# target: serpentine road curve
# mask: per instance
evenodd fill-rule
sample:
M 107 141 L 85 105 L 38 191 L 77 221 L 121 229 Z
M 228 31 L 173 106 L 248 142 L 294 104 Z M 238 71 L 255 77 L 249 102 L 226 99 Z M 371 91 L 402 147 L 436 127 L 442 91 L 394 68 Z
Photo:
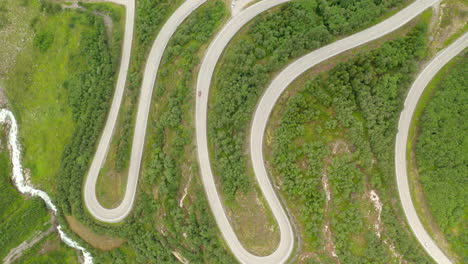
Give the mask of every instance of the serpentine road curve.
M 401 203 L 410 226 L 419 242 L 428 253 L 437 263 L 444 264 L 452 263 L 440 249 L 425 230 L 417 214 L 412 201 L 408 180 L 407 171 L 407 145 L 409 129 L 411 124 L 412 118 L 418 102 L 425 88 L 432 79 L 442 67 L 458 54 L 468 47 L 468 33 L 465 34 L 448 47 L 436 55 L 418 76 L 411 87 L 404 104 L 404 108 L 400 116 L 395 146 L 395 155 L 396 177 Z
M 172 15 L 164 25 L 160 31 L 151 49 L 146 65 L 143 78 L 137 113 L 131 153 L 127 184 L 124 197 L 121 203 L 115 208 L 109 209 L 102 206 L 99 202 L 96 195 L 96 184 L 100 170 L 105 160 L 117 119 L 123 95 L 128 69 L 133 32 L 135 4 L 134 0 L 128 0 L 125 5 L 126 7 L 126 21 L 123 50 L 122 61 L 117 84 L 108 118 L 95 155 L 85 181 L 84 192 L 84 199 L 86 207 L 92 216 L 101 221 L 109 223 L 114 223 L 122 221 L 130 212 L 133 206 L 137 185 L 144 145 L 145 136 L 153 89 L 156 78 L 159 65 L 165 49 L 171 37 L 182 22 L 196 9 L 207 0 L 189 0 L 184 2 Z
M 126 10 L 124 35 L 121 60 L 119 73 L 113 99 L 106 123 L 93 160 L 89 171 L 85 181 L 84 192 L 84 196 L 85 204 L 91 214 L 96 218 L 102 221 L 106 221 L 106 218 L 101 217 L 104 212 L 100 210 L 102 208 L 97 200 L 95 193 L 95 187 L 100 169 L 106 156 L 117 119 L 124 91 L 130 60 L 133 36 L 135 9 L 135 0 L 110 0 L 114 3 L 124 5 Z
M 207 142 L 207 111 L 209 90 L 213 73 L 217 63 L 223 51 L 236 32 L 251 19 L 262 12 L 274 6 L 288 1 L 262 1 L 250 7 L 237 17 L 228 22 L 210 45 L 202 63 L 197 82 L 197 92 L 196 115 L 196 132 L 198 156 L 203 182 L 210 206 L 212 210 L 219 228 L 230 249 L 241 263 L 283 263 L 287 261 L 294 247 L 294 236 L 291 224 L 273 188 L 265 168 L 263 156 L 263 137 L 268 119 L 275 104 L 283 91 L 301 74 L 315 65 L 345 51 L 381 37 L 399 28 L 440 0 L 418 0 L 386 20 L 372 27 L 323 47 L 304 56 L 292 63 L 276 76 L 262 97 L 256 110 L 252 124 L 250 142 L 252 162 L 258 184 L 278 224 L 280 232 L 280 240 L 278 248 L 270 255 L 261 257 L 253 255 L 246 250 L 239 241 L 226 215 L 217 190 L 211 167 Z
M 218 34 L 210 45 L 202 62 L 197 81 L 196 126 L 196 137 L 198 156 L 203 182 L 209 203 L 219 228 L 230 249 L 240 262 L 252 264 L 259 263 L 283 263 L 287 261 L 294 247 L 294 236 L 292 226 L 273 189 L 264 165 L 262 143 L 267 120 L 276 102 L 281 94 L 294 79 L 311 67 L 338 54 L 383 36 L 402 26 L 439 0 L 418 0 L 393 16 L 377 25 L 312 52 L 295 61 L 282 71 L 273 81 L 264 94 L 255 112 L 250 140 L 252 160 L 257 180 L 278 224 L 281 235 L 279 246 L 270 256 L 254 256 L 242 246 L 228 220 L 218 193 L 211 168 L 207 142 L 207 111 L 209 90 L 213 73 L 220 56 L 229 42 L 238 31 L 255 17 L 266 10 L 291 0 L 264 0 L 253 5 L 232 17 Z M 208 0 L 187 0 L 178 8 L 164 25 L 157 37 L 150 52 L 144 73 L 138 108 L 125 196 L 121 204 L 115 208 L 109 209 L 102 207 L 96 198 L 96 182 L 107 153 L 118 115 L 125 85 L 129 62 L 133 32 L 135 4 L 134 0 L 125 1 L 126 10 L 126 22 L 121 65 L 115 93 L 106 124 L 85 182 L 84 191 L 85 204 L 90 213 L 97 219 L 104 222 L 113 223 L 121 221 L 130 213 L 134 202 L 144 145 L 145 135 L 153 88 L 157 75 L 158 67 L 168 42 L 180 24 L 196 9 Z M 412 220 L 407 217 L 413 229 Z M 114 0 L 120 3 L 124 0 Z

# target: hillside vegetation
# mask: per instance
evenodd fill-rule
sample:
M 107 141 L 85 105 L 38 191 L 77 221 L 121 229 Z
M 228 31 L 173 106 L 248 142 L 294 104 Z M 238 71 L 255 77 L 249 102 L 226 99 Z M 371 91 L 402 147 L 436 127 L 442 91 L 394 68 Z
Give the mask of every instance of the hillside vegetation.
M 114 130 L 114 134 L 109 148 L 109 152 L 99 176 L 96 188 L 98 199 L 103 206 L 110 208 L 117 206 L 123 198 L 126 186 L 128 166 L 130 156 L 133 133 L 134 122 L 143 74 L 146 60 L 154 40 L 165 22 L 169 17 L 182 2 L 182 0 L 136 0 L 134 35 L 129 69 L 127 76 L 126 88 L 119 113 L 118 121 Z
M 466 260 L 468 256 L 466 252 L 466 243 L 468 236 L 466 230 L 467 214 L 465 209 L 468 201 L 466 193 L 466 177 L 468 173 L 468 124 L 468 72 L 468 53 L 464 52 L 444 74 L 435 78 L 433 84 L 433 91 L 427 103 L 424 107 L 421 117 L 417 122 L 419 133 L 415 141 L 415 155 L 420 181 L 426 202 L 434 219 L 442 231 L 450 245 L 450 249 L 457 254 L 460 260 Z
M 25 200 L 13 186 L 11 182 L 11 171 L 9 155 L 5 134 L 3 132 L 4 128 L 2 124 L 0 127 L 0 235 L 0 258 L 2 261 L 11 249 L 17 246 L 26 239 L 34 235 L 36 231 L 48 229 L 46 223 L 49 219 L 49 215 L 42 200 L 36 198 Z
M 159 70 L 148 128 L 148 142 L 143 163 L 143 171 L 139 179 L 139 189 L 135 206 L 130 216 L 122 223 L 116 226 L 97 223 L 83 209 L 83 199 L 67 201 L 76 219 L 97 233 L 120 238 L 125 241 L 121 247 L 106 251 L 90 248 L 97 263 L 177 263 L 178 257 L 193 263 L 236 263 L 225 247 L 218 235 L 215 223 L 211 216 L 200 181 L 197 176 L 198 170 L 193 156 L 195 147 L 192 143 L 192 110 L 195 93 L 192 85 L 194 81 L 196 68 L 208 40 L 216 31 L 227 14 L 226 7 L 222 1 L 209 1 L 193 13 L 179 28 L 169 43 Z M 82 190 L 80 185 L 73 185 L 73 192 L 80 194 Z M 80 171 L 80 181 L 86 171 Z
M 32 37 L 23 39 L 22 48 L 14 59 L 14 64 L 9 71 L 4 81 L 5 93 L 11 103 L 11 107 L 20 125 L 20 140 L 23 147 L 23 165 L 30 170 L 34 184 L 54 195 L 58 192 L 56 180 L 61 166 L 61 157 L 80 125 L 91 130 L 93 126 L 88 120 L 82 120 L 80 114 L 85 111 L 96 116 L 104 116 L 107 112 L 106 105 L 99 101 L 104 95 L 107 99 L 113 90 L 112 84 L 114 80 L 115 60 L 110 53 L 118 39 L 109 39 L 106 34 L 102 18 L 87 12 L 61 9 L 59 5 L 47 2 L 27 1 L 15 1 L 10 8 L 9 16 L 14 17 L 24 12 L 22 23 Z M 94 109 L 84 107 L 88 100 L 97 100 L 94 105 L 101 110 L 92 113 Z M 11 30 L 22 25 L 11 24 Z M 13 36 L 8 36 L 8 41 L 14 41 Z M 91 136 L 88 140 L 94 140 Z
M 348 34 L 371 23 L 391 8 L 401 4 L 400 0 L 373 1 L 369 0 L 333 1 L 299 0 L 284 5 L 273 11 L 261 16 L 253 21 L 250 26 L 228 48 L 220 62 L 212 89 L 208 122 L 210 143 L 212 147 L 214 169 L 220 180 L 224 196 L 230 199 L 239 191 L 246 192 L 251 189 L 253 179 L 246 176 L 247 158 L 244 154 L 244 143 L 248 126 L 252 116 L 253 109 L 266 85 L 271 78 L 272 74 L 280 69 L 290 60 L 330 42 L 341 35 Z
M 22 256 L 12 263 L 14 264 L 76 264 L 80 263 L 77 256 L 78 253 L 64 244 L 57 233 L 53 233 L 48 235 L 35 245 L 29 249 L 24 252 Z
M 0 261 L 13 249 L 17 247 L 26 240 L 29 240 L 51 227 L 50 216 L 44 203 L 40 198 L 33 198 L 22 196 L 12 184 L 11 173 L 10 158 L 5 133 L 6 128 L 2 125 L 0 128 L 0 235 Z M 35 261 L 39 258 L 49 260 L 43 263 L 79 263 L 74 250 L 62 244 L 56 233 L 48 240 L 52 243 L 60 245 L 61 244 L 60 248 L 49 248 L 41 253 L 34 256 L 27 254 L 21 257 L 22 261 L 18 260 L 14 263 L 41 263 Z M 63 259 L 62 256 L 69 256 Z
M 305 243 L 304 256 L 311 263 L 398 263 L 405 261 L 411 263 L 432 263 L 404 223 L 404 216 L 400 209 L 394 181 L 394 139 L 399 112 L 419 62 L 425 57 L 427 45 L 426 24 L 421 22 L 404 36 L 385 43 L 377 49 L 361 53 L 347 62 L 340 63 L 328 71 L 306 81 L 287 101 L 286 105 L 279 109 L 280 121 L 274 120 L 275 128 L 273 133 L 271 166 L 284 194 L 298 221 Z

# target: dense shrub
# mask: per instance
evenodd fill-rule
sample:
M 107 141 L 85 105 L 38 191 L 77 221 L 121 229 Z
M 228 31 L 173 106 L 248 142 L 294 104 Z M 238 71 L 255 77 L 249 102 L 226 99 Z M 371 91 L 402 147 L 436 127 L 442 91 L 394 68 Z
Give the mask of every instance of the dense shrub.
M 350 33 L 369 24 L 390 8 L 402 2 L 400 0 L 378 1 L 361 0 L 343 1 L 328 1 L 300 0 L 283 5 L 277 10 L 261 16 L 248 28 L 246 34 L 235 41 L 226 52 L 223 58 L 214 82 L 214 96 L 210 102 L 209 123 L 209 133 L 210 143 L 213 147 L 214 169 L 221 179 L 223 193 L 231 197 L 239 190 L 243 192 L 249 189 L 251 183 L 246 174 L 246 159 L 244 145 L 247 129 L 255 104 L 273 74 L 286 64 L 290 60 L 330 42 L 340 35 Z
M 7 16 L 8 11 L 6 6 L 6 2 L 2 2 L 1 4 L 0 2 L 0 30 L 4 28 L 9 22 L 8 15 Z
M 44 52 L 48 50 L 52 44 L 54 39 L 54 35 L 52 33 L 48 32 L 42 32 L 37 34 L 36 34 L 33 41 L 34 47 L 38 48 L 41 52 Z
M 397 119 L 417 64 L 424 56 L 426 48 L 426 24 L 419 24 L 405 36 L 385 43 L 377 49 L 359 54 L 354 58 L 306 82 L 293 97 L 288 100 L 275 133 L 273 148 L 273 163 L 275 173 L 281 176 L 284 191 L 289 200 L 296 201 L 301 221 L 305 226 L 304 238 L 318 250 L 323 242 L 321 231 L 325 217 L 329 219 L 337 254 L 343 263 L 390 263 L 395 258 L 381 238 L 376 236 L 373 229 L 373 223 L 368 222 L 369 201 L 362 197 L 366 189 L 371 188 L 377 191 L 384 206 L 382 221 L 384 225 L 383 238 L 388 239 L 395 246 L 395 250 L 411 263 L 431 263 L 408 230 L 404 228 L 398 219 L 401 215 L 399 209 L 391 201 L 394 191 L 393 150 Z M 323 173 L 327 173 L 331 193 L 330 212 L 324 213 L 324 199 L 323 188 L 320 183 Z M 331 156 L 331 146 L 338 142 L 348 145 L 349 153 L 336 153 Z
M 454 251 L 463 259 L 468 259 L 465 248 L 468 235 L 464 226 L 467 221 L 466 206 L 468 202 L 466 191 L 468 168 L 468 158 L 467 149 L 468 137 L 467 133 L 468 129 L 468 77 L 468 54 L 464 53 L 461 57 L 456 59 L 455 63 L 444 76 L 437 80 L 434 93 L 424 109 L 420 121 L 420 134 L 416 142 L 416 156 L 422 188 L 429 207 L 435 219 Z
M 156 120 L 150 124 L 148 159 L 143 165 L 145 171 L 140 177 L 140 187 L 137 200 L 132 213 L 121 226 L 115 227 L 98 224 L 85 212 L 81 196 L 82 190 L 81 184 L 89 166 L 100 131 L 105 120 L 105 112 L 100 108 L 107 109 L 109 98 L 108 91 L 112 90 L 112 65 L 107 64 L 110 59 L 105 50 L 102 27 L 97 35 L 91 34 L 85 37 L 97 45 L 86 42 L 87 64 L 92 65 L 96 63 L 102 67 L 100 71 L 87 72 L 74 76 L 67 84 L 70 90 L 76 89 L 69 101 L 74 107 L 75 118 L 79 119 L 83 126 L 78 128 L 71 144 L 64 155 L 62 172 L 60 176 L 61 195 L 60 204 L 66 214 L 72 213 L 82 222 L 97 232 L 120 237 L 127 240 L 123 247 L 107 252 L 102 252 L 92 249 L 97 263 L 173 263 L 178 262 L 172 253 L 176 251 L 192 263 L 233 263 L 234 259 L 225 249 L 220 240 L 203 191 L 200 184 L 192 184 L 199 179 L 193 179 L 188 200 L 189 206 L 179 207 L 178 200 L 182 172 L 181 167 L 187 164 L 186 155 L 191 156 L 193 152 L 184 153 L 186 148 L 193 148 L 190 128 L 182 125 L 182 120 L 188 122 L 191 116 L 186 110 L 191 107 L 192 86 L 194 71 L 201 55 L 197 53 L 205 42 L 214 32 L 226 14 L 225 5 L 220 1 L 214 1 L 206 4 L 189 17 L 180 27 L 169 44 L 161 66 L 157 85 L 165 84 L 164 94 L 156 87 L 156 93 L 161 93 L 157 99 L 162 106 L 157 112 L 151 113 L 151 118 Z M 97 83 L 94 74 L 99 74 L 102 83 Z M 172 53 L 178 47 L 183 47 L 181 53 Z M 104 56 L 95 56 L 94 51 L 102 53 Z

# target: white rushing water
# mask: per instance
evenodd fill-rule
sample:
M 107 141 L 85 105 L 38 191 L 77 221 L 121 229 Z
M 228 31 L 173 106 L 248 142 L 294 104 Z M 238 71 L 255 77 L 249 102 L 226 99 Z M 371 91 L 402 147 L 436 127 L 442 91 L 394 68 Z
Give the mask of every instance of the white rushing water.
M 4 109 L 0 109 L 0 124 L 8 123 L 10 126 L 10 130 L 8 134 L 8 147 L 10 151 L 12 165 L 12 177 L 15 185 L 22 194 L 27 194 L 40 197 L 46 204 L 46 206 L 56 214 L 58 210 L 46 192 L 33 188 L 29 181 L 25 177 L 21 163 L 21 150 L 18 141 L 18 126 L 13 114 L 8 110 Z M 67 245 L 75 249 L 82 251 L 84 258 L 84 264 L 93 264 L 93 259 L 90 253 L 76 242 L 66 235 L 63 231 L 60 225 L 57 228 L 61 240 Z

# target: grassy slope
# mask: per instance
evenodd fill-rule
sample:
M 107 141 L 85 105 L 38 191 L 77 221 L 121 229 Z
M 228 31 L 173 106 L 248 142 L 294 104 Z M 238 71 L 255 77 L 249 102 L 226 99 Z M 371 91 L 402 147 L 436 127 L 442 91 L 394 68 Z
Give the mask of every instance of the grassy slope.
M 352 261 L 369 261 L 373 263 L 381 263 L 398 262 L 384 243 L 374 235 L 373 225 L 377 216 L 368 196 L 370 189 L 376 190 L 384 204 L 382 218 L 384 226 L 383 238 L 396 246 L 397 252 L 410 262 L 427 260 L 422 252 L 408 247 L 407 237 L 411 233 L 406 230 L 402 232 L 401 223 L 402 215 L 399 209 L 394 188 L 390 187 L 393 182 L 391 167 L 378 165 L 382 158 L 389 157 L 393 153 L 382 155 L 382 147 L 375 148 L 375 142 L 370 144 L 367 138 L 368 128 L 356 146 L 356 136 L 362 133 L 355 127 L 347 128 L 338 120 L 336 106 L 338 101 L 345 102 L 344 98 L 335 98 L 329 90 L 336 89 L 336 84 L 325 89 L 329 77 L 336 82 L 336 78 L 333 74 L 347 68 L 342 65 L 334 66 L 337 62 L 332 60 L 331 65 L 324 64 L 312 69 L 301 77 L 285 92 L 275 110 L 267 131 L 267 141 L 270 163 L 298 222 L 304 239 L 304 251 L 301 258 L 325 262 L 333 262 L 327 236 L 323 230 L 324 224 L 329 225 L 339 258 L 346 263 Z M 323 209 L 325 201 L 321 179 L 323 173 L 328 174 L 329 184 L 332 198 L 328 209 Z M 365 113 L 357 111 L 352 116 L 366 127 Z M 290 147 L 291 156 L 282 155 L 285 149 Z M 321 74 L 321 78 L 316 78 L 317 73 L 327 71 L 334 67 L 329 73 Z M 338 78 L 361 78 L 344 74 Z M 307 188 L 302 191 L 303 182 L 307 181 Z M 391 140 L 384 144 L 391 149 Z M 431 16 L 423 14 L 424 21 Z M 366 51 L 360 57 L 368 56 Z M 347 58 L 337 58 L 338 62 Z M 296 125 L 294 120 L 302 120 Z M 395 72 L 388 72 L 389 76 Z M 395 34 L 401 35 L 404 31 Z M 406 80 L 405 87 L 409 86 Z M 394 111 L 393 116 L 399 111 Z
M 455 260 L 459 262 L 466 258 L 466 253 L 463 248 L 463 240 L 466 240 L 467 235 L 463 228 L 467 216 L 460 209 L 466 201 L 464 187 L 461 180 L 466 173 L 467 169 L 462 160 L 466 160 L 465 150 L 466 134 L 460 131 L 466 130 L 463 114 L 466 110 L 460 102 L 466 95 L 466 81 L 463 77 L 466 72 L 466 52 L 449 63 L 435 76 L 426 89 L 416 109 L 411 126 L 408 145 L 408 152 L 411 159 L 409 163 L 409 176 L 412 183 L 412 194 L 418 211 L 425 227 L 443 249 Z M 445 157 L 439 160 L 435 157 Z
M 31 176 L 34 184 L 54 195 L 56 183 L 56 177 L 63 150 L 68 143 L 75 125 L 72 116 L 72 110 L 69 104 L 69 92 L 66 88 L 66 81 L 74 74 L 79 74 L 86 66 L 80 54 L 83 43 L 84 32 L 94 27 L 89 23 L 89 15 L 81 11 L 69 10 L 60 11 L 52 6 L 42 5 L 39 1 L 7 1 L 2 13 L 9 19 L 2 32 L 2 41 L 5 45 L 0 54 L 4 62 L 0 72 L 1 81 L 20 126 L 20 138 L 23 148 L 23 160 L 25 167 L 31 170 Z M 2 234 L 2 255 L 37 231 L 46 229 L 50 218 L 42 201 L 38 199 L 24 200 L 8 182 L 9 172 L 2 173 L 2 194 L 2 217 L 6 217 L 0 226 Z M 73 260 L 67 256 L 66 263 L 76 261 L 74 250 L 59 244 L 60 250 L 51 255 L 47 254 L 41 258 L 48 263 L 51 259 L 60 259 L 57 263 L 64 263 L 61 255 L 72 256 Z M 118 51 L 120 45 L 121 29 L 119 22 L 115 19 L 112 33 L 108 32 L 109 48 L 114 51 Z M 103 10 L 102 6 L 97 9 L 114 17 L 124 9 Z M 1 168 L 6 171 L 5 164 L 8 165 L 8 159 L 2 154 Z M 53 238 L 54 243 L 60 244 L 59 238 Z M 114 63 L 118 62 L 118 56 L 114 56 Z M 34 258 L 33 263 L 40 260 Z
M 64 21 L 57 19 L 51 19 L 41 14 L 38 5 L 31 1 L 27 6 L 28 16 L 20 22 L 29 25 L 33 17 L 42 20 L 36 24 L 38 33 L 46 32 L 46 27 L 41 23 L 46 20 L 55 25 L 49 29 L 54 36 L 54 46 L 44 53 L 33 47 L 33 41 L 28 41 L 25 48 L 18 55 L 14 67 L 9 73 L 5 82 L 6 95 L 12 103 L 12 108 L 15 115 L 20 124 L 20 136 L 24 151 L 23 160 L 25 167 L 31 169 L 32 179 L 41 187 L 47 187 L 47 190 L 54 190 L 54 176 L 59 165 L 61 152 L 71 133 L 73 126 L 70 110 L 65 103 L 59 104 L 55 103 L 60 97 L 64 103 L 66 96 L 63 89 L 57 89 L 67 77 L 68 70 L 66 66 L 69 52 L 76 48 L 78 34 L 72 34 L 71 38 L 70 49 L 61 50 L 68 38 L 67 29 L 58 25 Z M 13 10 L 23 8 L 14 5 L 19 5 L 19 1 L 10 1 L 10 5 Z M 28 34 L 34 34 L 34 30 L 28 26 Z M 12 11 L 9 15 L 16 16 Z M 78 33 L 82 28 L 77 28 Z M 54 56 L 57 52 L 60 56 Z
M 440 9 L 441 15 L 440 19 L 440 23 L 438 23 L 439 28 L 435 35 L 436 38 L 439 45 L 434 47 L 438 50 L 448 46 L 459 37 L 468 30 L 468 2 L 461 0 L 445 0 L 441 2 Z
M 4 129 L 0 129 L 0 235 L 0 259 L 3 259 L 10 250 L 17 246 L 25 240 L 34 237 L 40 231 L 44 231 L 50 227 L 50 216 L 42 200 L 38 198 L 26 198 L 19 193 L 13 186 L 11 182 L 10 159 L 3 130 Z M 55 244 L 60 244 L 60 254 L 66 254 L 71 256 L 66 263 L 78 263 L 74 250 L 62 244 L 55 233 Z M 26 263 L 39 263 L 35 261 L 30 262 L 33 258 L 30 259 L 29 257 L 22 257 Z M 42 257 L 56 259 L 55 253 L 51 255 L 48 253 Z M 64 263 L 66 262 L 54 262 L 57 263 Z
M 3 130 L 0 129 L 1 136 L 0 139 L 0 235 L 0 259 L 3 259 L 9 251 L 34 234 L 35 231 L 48 229 L 46 224 L 49 218 L 49 216 L 44 204 L 40 199 L 26 199 L 20 195 L 16 189 L 12 186 L 11 181 L 9 152 L 8 151 Z
M 70 264 L 76 264 L 80 263 L 78 260 L 76 251 L 68 247 L 61 242 L 60 238 L 57 233 L 52 233 L 47 236 L 35 245 L 26 251 L 24 253 L 21 257 L 14 262 L 14 264 L 61 264 L 65 263 Z
M 83 31 L 90 27 L 86 21 L 87 17 L 73 10 L 65 10 L 56 15 L 41 13 L 37 1 L 27 1 L 28 16 L 21 21 L 26 25 L 35 24 L 28 28 L 29 33 L 37 37 L 44 34 L 52 36 L 53 40 L 49 48 L 43 51 L 34 46 L 34 40 L 28 42 L 23 50 L 17 56 L 15 65 L 8 74 L 5 83 L 6 94 L 10 101 L 14 113 L 20 124 L 20 137 L 23 148 L 23 160 L 25 168 L 30 169 L 34 184 L 54 194 L 56 182 L 56 177 L 61 161 L 61 156 L 65 146 L 69 143 L 75 124 L 72 115 L 72 110 L 69 104 L 69 93 L 64 84 L 71 74 L 79 72 L 85 68 L 79 55 Z M 10 1 L 15 4 L 19 6 L 19 1 Z
M 210 93 L 208 118 L 209 144 L 214 173 L 218 178 L 219 187 L 224 195 L 224 202 L 229 215 L 242 217 L 231 217 L 231 222 L 239 235 L 241 240 L 249 249 L 261 254 L 267 254 L 276 248 L 278 237 L 276 224 L 256 184 L 247 154 L 248 126 L 255 105 L 264 88 L 273 75 L 290 61 L 339 37 L 356 31 L 363 27 L 380 20 L 387 12 L 391 12 L 405 4 L 401 1 L 384 1 L 378 6 L 374 3 L 364 1 L 357 3 L 352 15 L 343 8 L 356 2 L 344 4 L 333 2 L 296 1 L 268 11 L 255 19 L 240 32 L 228 46 L 217 67 Z

